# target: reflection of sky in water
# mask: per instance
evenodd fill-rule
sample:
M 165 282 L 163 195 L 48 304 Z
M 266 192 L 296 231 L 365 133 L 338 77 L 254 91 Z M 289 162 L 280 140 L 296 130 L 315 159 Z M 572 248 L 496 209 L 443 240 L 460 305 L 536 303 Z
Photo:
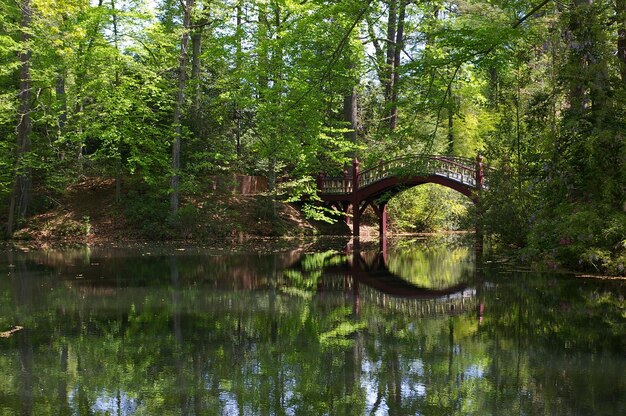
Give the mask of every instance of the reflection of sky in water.
M 484 374 L 483 367 L 477 364 L 476 364 L 467 368 L 464 373 L 466 379 L 482 378 Z
M 384 369 L 384 362 L 380 360 L 375 362 L 365 359 L 362 366 L 361 379 L 361 387 L 365 395 L 367 413 L 377 415 L 388 415 L 389 407 L 386 401 L 385 386 L 380 386 L 380 376 Z M 91 407 L 91 412 L 119 416 L 134 415 L 138 409 L 138 402 L 123 392 L 113 393 L 102 390 Z M 427 385 L 417 379 L 424 378 L 424 362 L 420 359 L 416 359 L 407 363 L 407 371 L 402 380 L 400 388 L 402 400 L 419 398 L 424 399 L 427 395 Z M 244 404 L 242 409 L 235 394 L 229 392 L 230 381 L 221 379 L 220 386 L 219 401 L 222 407 L 222 414 L 226 415 L 237 414 L 254 414 L 257 409 Z M 286 415 L 295 415 L 297 409 L 293 406 L 297 398 L 297 375 L 292 373 L 285 379 L 284 394 L 284 411 Z M 465 368 L 464 375 L 466 379 L 483 378 L 484 371 L 481 365 L 475 364 Z M 78 404 L 76 400 L 79 391 L 72 389 L 69 394 L 69 400 L 72 408 L 77 408 Z M 257 363 L 250 369 L 258 374 L 260 369 Z
M 285 414 L 290 415 L 296 414 L 294 406 L 296 397 L 295 391 L 297 387 L 297 385 L 295 377 L 288 377 L 285 381 L 285 388 L 284 397 L 285 409 L 284 407 Z
M 422 383 L 417 383 L 404 380 L 401 385 L 401 393 L 403 398 L 416 397 L 426 397 L 426 386 Z
M 98 414 L 105 414 L 119 416 L 133 415 L 136 414 L 138 405 L 137 400 L 128 396 L 125 392 L 120 391 L 113 393 L 102 390 L 96 398 L 91 407 L 91 412 Z M 80 395 L 77 389 L 72 389 L 68 395 L 70 407 L 78 410 L 79 404 L 76 396 Z
M 362 363 L 361 387 L 364 391 L 366 400 L 366 406 L 370 415 L 376 405 L 377 400 L 380 400 L 376 411 L 375 415 L 383 415 L 387 414 L 388 408 L 385 401 L 384 395 L 379 391 L 378 386 L 377 373 L 381 372 L 381 363 L 379 362 L 375 363 L 370 360 L 364 359 Z M 379 395 L 384 396 L 380 399 L 378 397 Z
M 422 377 L 424 374 L 424 366 L 422 360 L 418 359 L 419 360 L 413 360 L 409 365 L 409 373 L 415 375 Z
M 223 406 L 223 414 L 228 415 L 232 415 L 239 414 L 239 407 L 237 401 L 236 395 L 226 392 L 222 391 L 219 395 L 219 399 Z
M 368 414 L 382 415 L 387 415 L 389 410 L 386 400 L 386 387 L 381 385 L 380 377 L 384 370 L 384 366 L 382 361 L 373 362 L 369 360 L 365 359 L 362 364 L 361 381 L 361 387 L 364 392 L 366 400 L 366 408 Z M 408 369 L 401 382 L 400 389 L 402 400 L 412 398 L 425 398 L 427 394 L 427 390 L 426 386 L 423 382 L 414 380 L 424 377 L 424 364 L 421 359 L 417 359 L 408 363 Z

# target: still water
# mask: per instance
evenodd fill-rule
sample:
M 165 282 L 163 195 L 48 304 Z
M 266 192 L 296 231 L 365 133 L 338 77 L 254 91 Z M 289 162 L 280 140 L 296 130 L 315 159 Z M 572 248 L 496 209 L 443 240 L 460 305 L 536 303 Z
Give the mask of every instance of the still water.
M 469 246 L 458 241 L 413 239 L 390 242 L 385 254 L 372 247 L 346 247 L 333 241 L 299 250 L 268 250 L 268 243 L 226 254 L 207 249 L 166 247 L 99 248 L 59 251 L 5 250 L 0 256 L 0 415 L 483 415 L 626 415 L 626 281 L 586 280 L 563 274 L 532 273 L 495 261 L 478 260 Z

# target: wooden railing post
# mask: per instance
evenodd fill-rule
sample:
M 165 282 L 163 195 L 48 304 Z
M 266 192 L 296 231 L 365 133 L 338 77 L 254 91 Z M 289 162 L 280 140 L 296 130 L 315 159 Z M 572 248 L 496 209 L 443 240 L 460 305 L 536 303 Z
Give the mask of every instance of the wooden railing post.
M 323 192 L 324 184 L 324 173 L 320 172 L 317 177 L 317 188 L 319 192 Z
M 483 158 L 482 156 L 479 152 L 476 158 L 476 167 L 475 171 L 476 177 L 476 187 L 479 191 L 483 188 L 484 182 L 484 171 Z

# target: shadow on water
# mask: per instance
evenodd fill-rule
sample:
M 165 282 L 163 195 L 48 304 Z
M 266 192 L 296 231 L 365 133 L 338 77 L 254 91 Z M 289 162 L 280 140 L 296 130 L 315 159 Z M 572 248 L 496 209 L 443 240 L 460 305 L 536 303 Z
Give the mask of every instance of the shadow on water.
M 0 415 L 174 414 L 187 415 L 274 414 L 322 415 L 393 414 L 453 415 L 457 414 L 594 415 L 626 414 L 626 329 L 625 284 L 621 282 L 579 280 L 571 277 L 491 268 L 478 264 L 471 248 L 459 241 L 413 240 L 392 241 L 384 251 L 366 244 L 346 248 L 338 243 L 323 250 L 297 250 L 266 254 L 255 252 L 220 254 L 199 249 L 182 250 L 148 247 L 129 249 L 88 249 L 69 252 L 6 252 L 0 263 L 0 331 L 9 335 L 0 338 Z

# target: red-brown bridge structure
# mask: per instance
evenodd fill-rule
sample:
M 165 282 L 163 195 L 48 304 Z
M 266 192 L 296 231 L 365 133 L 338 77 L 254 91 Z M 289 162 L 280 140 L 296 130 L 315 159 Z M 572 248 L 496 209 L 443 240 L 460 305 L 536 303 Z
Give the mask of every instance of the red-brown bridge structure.
M 379 226 L 379 235 L 382 240 L 386 238 L 387 219 L 386 206 L 391 197 L 408 188 L 428 183 L 435 183 L 455 190 L 468 197 L 476 204 L 481 190 L 486 187 L 485 172 L 481 154 L 474 159 L 453 156 L 435 155 L 412 155 L 385 161 L 365 170 L 360 170 L 358 158 L 353 161 L 352 172 L 345 169 L 342 177 L 329 177 L 322 173 L 317 178 L 318 195 L 324 203 L 346 214 L 346 222 L 352 221 L 354 238 L 360 236 L 360 218 L 370 205 L 378 218 Z

